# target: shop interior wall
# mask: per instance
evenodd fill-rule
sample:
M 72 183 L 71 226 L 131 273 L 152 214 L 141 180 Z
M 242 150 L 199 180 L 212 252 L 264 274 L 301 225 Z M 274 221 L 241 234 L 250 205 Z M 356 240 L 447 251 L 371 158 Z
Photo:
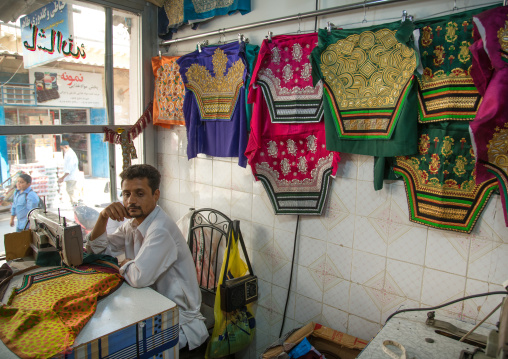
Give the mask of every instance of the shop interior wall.
M 373 191 L 373 157 L 342 153 L 337 176 L 332 182 L 332 188 L 324 216 L 301 216 L 292 285 L 284 332 L 312 321 L 369 340 L 378 332 L 388 315 L 401 308 L 434 306 L 466 295 L 502 289 L 501 283 L 508 279 L 508 230 L 505 226 L 499 194 L 493 195 L 471 235 L 434 229 L 409 222 L 406 196 L 402 182 L 385 183 L 383 190 Z M 237 165 L 237 158 L 214 158 L 204 155 L 188 161 L 186 154 L 186 133 L 184 127 L 176 126 L 170 129 L 157 128 L 157 164 L 163 175 L 160 205 L 176 220 L 193 208 L 213 207 L 240 221 L 255 273 L 259 278 L 259 298 L 256 315 L 258 330 L 253 344 L 241 354 L 246 358 L 254 358 L 278 338 L 287 294 L 296 222 L 296 216 L 275 216 L 268 198 L 261 184 L 255 181 L 249 167 L 243 169 Z M 325 27 L 328 20 L 344 28 L 359 27 L 399 20 L 404 9 L 419 19 L 451 11 L 456 4 L 459 12 L 467 7 L 493 3 L 483 0 L 407 1 L 366 10 L 364 23 L 364 10 L 359 10 L 318 18 L 318 27 Z M 297 0 L 252 0 L 252 13 L 243 16 L 239 15 L 219 17 L 199 26 L 198 30 L 182 29 L 173 37 L 180 37 L 315 10 L 315 1 Z M 498 304 L 500 298 L 488 297 L 457 304 L 447 308 L 446 314 L 474 322 L 480 320 Z M 275 35 L 294 33 L 298 30 L 298 21 L 243 31 L 253 44 L 260 44 L 269 30 Z M 195 50 L 197 39 L 162 48 L 164 54 L 180 56 Z M 301 20 L 300 29 L 305 32 L 314 30 L 314 19 Z M 354 2 L 320 0 L 320 9 Z M 225 40 L 235 40 L 238 33 L 228 33 Z M 217 43 L 219 36 L 208 37 L 209 43 Z M 495 323 L 499 316 L 497 312 L 488 322 Z

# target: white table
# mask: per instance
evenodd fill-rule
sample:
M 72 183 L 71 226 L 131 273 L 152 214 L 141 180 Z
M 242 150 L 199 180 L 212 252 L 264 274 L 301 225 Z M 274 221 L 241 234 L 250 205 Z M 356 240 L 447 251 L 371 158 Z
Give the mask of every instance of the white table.
M 142 330 L 147 320 L 159 315 L 167 319 L 168 333 L 176 336 L 176 345 L 167 351 L 169 358 L 178 359 L 178 309 L 174 302 L 150 288 L 133 288 L 124 282 L 116 291 L 98 302 L 96 312 L 76 338 L 73 348 L 85 348 L 87 343 L 96 343 L 99 338 L 107 338 L 113 333 L 117 334 L 126 328 L 136 325 Z M 33 273 L 42 270 L 46 270 L 52 267 L 43 267 L 17 276 L 12 279 L 4 298 L 6 301 L 14 286 L 19 287 L 24 274 Z M 19 357 L 12 353 L 0 340 L 0 359 L 16 359 Z M 75 357 L 80 358 L 79 350 L 75 349 Z M 121 356 L 121 358 L 135 358 L 135 356 Z

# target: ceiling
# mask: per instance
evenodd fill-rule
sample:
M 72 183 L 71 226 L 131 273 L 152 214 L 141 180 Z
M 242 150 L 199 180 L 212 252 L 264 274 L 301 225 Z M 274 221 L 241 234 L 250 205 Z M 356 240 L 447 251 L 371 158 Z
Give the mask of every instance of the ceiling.
M 4 22 L 14 22 L 22 15 L 28 14 L 40 8 L 50 2 L 52 0 L 2 0 L 0 3 L 0 20 Z

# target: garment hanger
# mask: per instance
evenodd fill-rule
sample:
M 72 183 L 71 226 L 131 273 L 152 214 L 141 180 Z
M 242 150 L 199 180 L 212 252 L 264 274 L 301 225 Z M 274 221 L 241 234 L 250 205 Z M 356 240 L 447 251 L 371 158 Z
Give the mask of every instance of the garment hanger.
M 268 31 L 268 35 L 264 37 L 269 40 L 268 41 L 270 44 L 272 41 L 272 37 L 273 33 L 272 31 Z
M 454 6 L 452 10 L 453 11 L 457 11 L 458 9 L 456 0 L 454 0 Z
M 362 21 L 362 23 L 366 23 L 368 22 L 366 18 L 366 0 L 364 0 L 363 8 L 364 10 L 364 17 Z
M 297 34 L 300 34 L 301 32 L 301 15 L 299 12 L 298 17 L 298 27 Z
M 336 26 L 335 25 L 329 21 L 327 23 L 327 32 L 330 33 L 331 33 L 332 27 Z

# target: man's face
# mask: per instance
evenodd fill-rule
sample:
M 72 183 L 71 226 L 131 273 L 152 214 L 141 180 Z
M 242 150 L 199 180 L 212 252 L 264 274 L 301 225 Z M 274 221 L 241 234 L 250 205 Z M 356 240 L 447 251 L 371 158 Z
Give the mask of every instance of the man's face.
M 65 145 L 62 145 L 64 146 L 61 146 L 61 148 L 64 153 L 68 150 L 69 146 Z
M 23 191 L 27 189 L 30 185 L 30 183 L 27 183 L 22 177 L 18 178 L 16 183 L 17 187 L 18 190 Z
M 147 178 L 136 178 L 131 180 L 125 179 L 122 184 L 122 190 L 123 204 L 127 210 L 130 216 L 137 219 L 138 224 L 141 224 L 143 221 L 155 208 L 160 195 L 160 192 L 158 188 L 152 195 L 152 190 L 149 185 Z

